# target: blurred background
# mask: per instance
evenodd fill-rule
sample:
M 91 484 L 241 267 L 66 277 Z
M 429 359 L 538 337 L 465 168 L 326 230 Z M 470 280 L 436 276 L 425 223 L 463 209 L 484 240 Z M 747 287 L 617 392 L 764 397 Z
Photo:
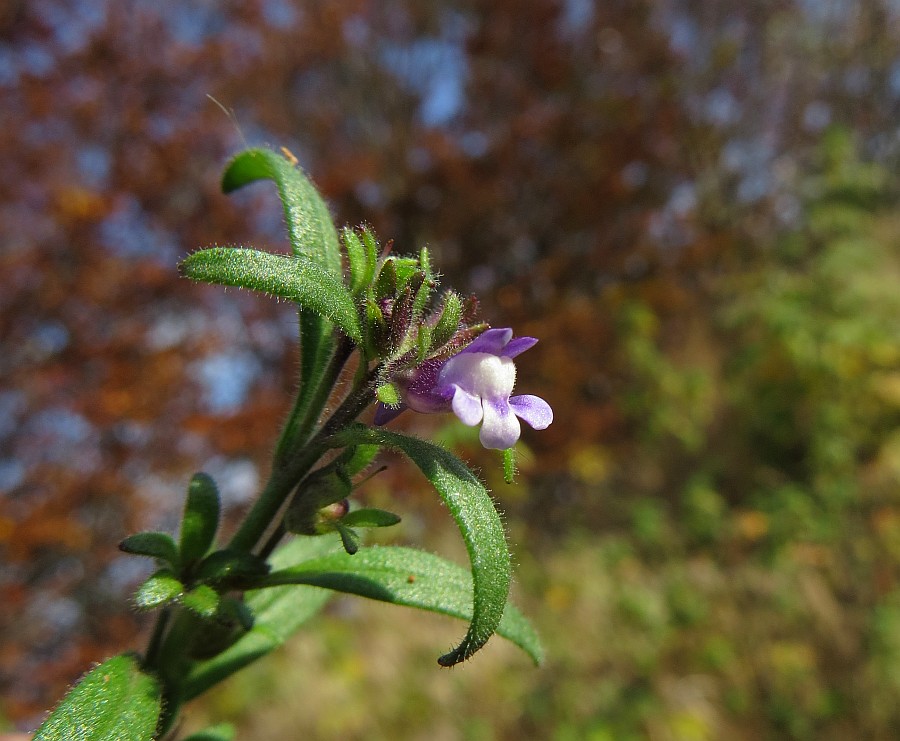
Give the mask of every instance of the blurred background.
M 499 638 L 463 668 L 439 671 L 434 659 L 463 634 L 458 622 L 357 600 L 338 599 L 287 646 L 188 709 L 189 728 L 209 718 L 236 722 L 240 739 L 655 739 L 895 739 L 900 720 L 900 5 L 894 0 L 765 0 L 744 4 L 698 0 L 302 1 L 298 0 L 5 0 L 0 6 L 0 727 L 29 729 L 91 663 L 145 641 L 149 621 L 130 610 L 127 596 L 151 565 L 119 555 L 114 544 L 139 529 L 174 528 L 189 475 L 202 468 L 218 480 L 232 516 L 239 514 L 267 475 L 268 459 L 296 377 L 295 319 L 291 308 L 248 293 L 191 285 L 176 277 L 176 261 L 197 247 L 228 244 L 287 249 L 273 187 L 258 184 L 226 199 L 217 186 L 226 159 L 245 145 L 288 146 L 328 198 L 338 224 L 368 222 L 401 253 L 429 245 L 448 285 L 477 294 L 491 323 L 542 339 L 519 363 L 519 388 L 550 400 L 557 422 L 543 434 L 527 432 L 520 484 L 503 485 L 497 460 L 448 419 L 405 419 L 408 428 L 441 436 L 479 469 L 505 513 L 517 565 L 515 599 L 544 637 L 548 659 L 540 669 Z M 359 496 L 405 516 L 389 538 L 465 560 L 451 521 L 412 467 L 394 461 Z

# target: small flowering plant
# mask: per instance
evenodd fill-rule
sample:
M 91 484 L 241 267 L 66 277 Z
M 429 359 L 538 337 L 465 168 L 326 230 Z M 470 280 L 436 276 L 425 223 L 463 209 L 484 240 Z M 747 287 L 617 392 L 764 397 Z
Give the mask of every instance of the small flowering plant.
M 74 687 L 36 733 L 35 739 L 115 739 L 123 741 L 175 738 L 182 705 L 278 646 L 320 609 L 331 594 L 341 592 L 450 615 L 468 621 L 468 629 L 457 646 L 437 660 L 445 668 L 470 658 L 496 633 L 519 645 L 536 663 L 541 661 L 541 644 L 527 620 L 509 603 L 510 557 L 500 519 L 486 488 L 458 457 L 431 442 L 390 430 L 386 425 L 405 410 L 427 414 L 453 412 L 465 425 L 479 426 L 482 445 L 503 451 L 505 475 L 512 479 L 512 451 L 520 435 L 520 419 L 539 431 L 553 422 L 549 403 L 534 395 L 513 395 L 516 377 L 515 358 L 538 342 L 506 328 L 491 328 L 477 318 L 477 303 L 450 291 L 439 294 L 427 249 L 412 257 L 397 256 L 380 246 L 369 228 L 335 230 L 324 202 L 289 154 L 254 148 L 234 157 L 224 173 L 225 193 L 259 180 L 273 180 L 283 205 L 293 254 L 283 255 L 242 248 L 210 248 L 197 251 L 181 262 L 181 274 L 193 280 L 260 291 L 298 305 L 302 381 L 275 448 L 270 478 L 235 532 L 226 539 L 220 529 L 220 503 L 216 482 L 202 472 L 190 479 L 178 537 L 162 532 L 141 532 L 123 540 L 120 550 L 155 561 L 156 571 L 136 590 L 136 608 L 157 613 L 155 628 L 145 652 L 115 656 L 93 669 Z M 416 548 L 363 545 L 360 530 L 393 525 L 401 519 L 392 512 L 355 506 L 352 494 L 381 450 L 403 453 L 433 486 L 455 520 L 470 556 L 469 570 Z M 217 725 L 192 739 L 232 739 L 232 729 Z M 370 405 L 375 407 L 373 424 L 363 423 Z

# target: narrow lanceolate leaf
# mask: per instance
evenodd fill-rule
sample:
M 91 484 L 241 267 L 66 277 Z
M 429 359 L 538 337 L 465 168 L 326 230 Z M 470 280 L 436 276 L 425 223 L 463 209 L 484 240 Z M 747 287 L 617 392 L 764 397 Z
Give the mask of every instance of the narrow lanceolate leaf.
M 143 610 L 150 610 L 165 606 L 180 599 L 185 587 L 169 569 L 160 569 L 146 580 L 138 589 L 134 598 L 136 607 Z
M 419 439 L 379 429 L 371 429 L 358 426 L 336 436 L 336 442 L 349 445 L 364 443 L 376 444 L 403 452 L 413 461 L 439 493 L 457 523 L 467 548 L 471 564 L 473 584 L 473 601 L 472 618 L 466 636 L 454 650 L 439 658 L 441 666 L 451 666 L 467 659 L 483 646 L 497 628 L 507 602 L 510 582 L 510 557 L 501 521 L 486 488 L 457 457 L 440 447 Z
M 180 559 L 178 548 L 173 539 L 169 534 L 161 532 L 142 532 L 126 537 L 119 545 L 119 549 L 126 553 L 154 558 L 166 563 L 174 569 L 178 568 Z
M 180 269 L 183 275 L 196 281 L 248 288 L 296 302 L 303 309 L 328 318 L 346 335 L 357 342 L 361 340 L 360 323 L 352 297 L 340 279 L 307 258 L 273 254 L 250 249 L 236 248 L 209 248 L 195 252 L 181 262 Z
M 211 584 L 220 584 L 240 587 L 246 581 L 252 581 L 256 578 L 269 572 L 269 568 L 265 561 L 259 557 L 242 551 L 223 549 L 209 554 L 197 567 L 195 574 L 198 579 Z
M 238 154 L 228 165 L 223 175 L 222 191 L 228 193 L 255 181 L 267 179 L 275 183 L 282 203 L 291 246 L 295 255 L 307 257 L 338 276 L 341 270 L 340 249 L 338 235 L 327 206 L 311 182 L 295 162 L 269 149 L 253 148 Z
M 161 709 L 161 690 L 155 677 L 142 671 L 136 656 L 120 655 L 104 662 L 88 673 L 67 695 L 36 732 L 34 741 L 108 741 L 113 738 L 119 741 L 150 741 L 154 736 Z
M 308 259 L 339 280 L 341 272 L 340 244 L 338 234 L 325 203 L 311 182 L 299 167 L 296 158 L 281 155 L 269 149 L 255 148 L 238 154 L 227 167 L 222 180 L 223 192 L 228 193 L 255 181 L 267 179 L 276 185 L 283 208 L 289 238 L 294 255 Z M 334 347 L 328 313 L 304 305 L 300 304 L 301 377 L 302 383 L 297 405 L 297 414 L 305 413 L 322 379 L 322 374 Z
M 183 686 L 183 698 L 186 702 L 240 669 L 274 650 L 290 637 L 300 626 L 316 614 L 332 595 L 331 591 L 311 586 L 283 586 L 245 592 L 244 604 L 252 612 L 254 621 L 251 629 L 224 651 L 209 659 L 197 663 L 192 669 Z M 277 550 L 269 560 L 274 569 L 281 569 L 294 564 L 326 555 L 343 549 L 337 534 L 313 537 L 305 536 L 296 537 Z
M 201 472 L 194 475 L 189 483 L 181 526 L 180 539 L 180 551 L 183 564 L 189 565 L 206 555 L 213 543 L 219 522 L 220 512 L 220 500 L 217 487 L 213 479 L 207 474 Z
M 343 524 L 350 527 L 367 528 L 376 528 L 392 526 L 398 524 L 401 520 L 400 516 L 388 511 L 372 508 L 362 508 L 349 513 L 341 520 Z
M 409 548 L 375 546 L 359 550 L 353 557 L 341 552 L 318 558 L 271 573 L 264 582 L 271 585 L 300 584 L 313 585 L 368 598 L 440 613 L 467 620 L 472 620 L 473 591 L 471 574 L 459 566 L 434 555 Z M 515 607 L 507 603 L 503 616 L 496 630 L 497 634 L 513 642 L 529 654 L 536 664 L 541 662 L 543 654 L 537 634 L 529 623 Z
M 359 445 L 346 449 L 338 459 L 339 463 L 345 470 L 348 476 L 354 476 L 362 472 L 369 466 L 380 451 L 379 445 Z

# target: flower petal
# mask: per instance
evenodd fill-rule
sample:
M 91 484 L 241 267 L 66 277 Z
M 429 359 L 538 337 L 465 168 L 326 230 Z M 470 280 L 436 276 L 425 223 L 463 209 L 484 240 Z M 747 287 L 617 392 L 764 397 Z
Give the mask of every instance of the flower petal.
M 523 336 L 512 340 L 503 348 L 500 354 L 504 357 L 512 358 L 531 348 L 538 342 L 537 338 Z
M 458 386 L 454 386 L 455 389 L 452 400 L 452 409 L 455 415 L 465 424 L 469 426 L 474 426 L 481 422 L 483 415 L 483 411 L 481 398 L 469 393 Z
M 377 426 L 381 426 L 387 424 L 398 416 L 407 408 L 403 403 L 396 407 L 390 407 L 380 402 L 376 403 L 376 410 L 374 418 L 374 424 Z
M 518 420 L 506 400 L 499 401 L 489 400 L 483 400 L 484 418 L 479 437 L 482 444 L 485 448 L 504 450 L 513 446 L 519 438 L 521 430 Z
M 468 353 L 472 352 L 487 353 L 495 355 L 501 355 L 504 347 L 509 343 L 513 335 L 513 330 L 509 328 L 496 328 L 487 330 L 481 334 L 471 343 L 462 350 L 461 353 Z
M 532 395 L 520 395 L 509 398 L 509 404 L 515 414 L 536 430 L 542 430 L 548 427 L 553 421 L 553 411 L 549 404 L 540 397 Z

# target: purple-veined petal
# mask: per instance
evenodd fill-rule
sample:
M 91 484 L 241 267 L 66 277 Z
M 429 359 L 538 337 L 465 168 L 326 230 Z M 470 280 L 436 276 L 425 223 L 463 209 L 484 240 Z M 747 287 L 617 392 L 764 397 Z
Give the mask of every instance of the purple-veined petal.
M 519 438 L 521 430 L 518 420 L 506 401 L 483 400 L 484 418 L 479 437 L 482 444 L 485 448 L 504 450 L 513 446 Z
M 522 419 L 537 431 L 545 429 L 553 422 L 553 411 L 549 404 L 540 397 L 532 395 L 520 395 L 509 398 L 509 404 L 516 416 Z
M 500 354 L 504 357 L 513 358 L 531 348 L 538 342 L 537 338 L 523 336 L 511 340 L 502 350 Z
M 504 347 L 509 343 L 513 335 L 513 330 L 509 328 L 496 328 L 487 330 L 481 334 L 471 343 L 462 350 L 461 353 L 468 353 L 472 352 L 487 353 L 495 355 L 501 355 Z
M 448 389 L 438 388 L 424 393 L 414 393 L 411 388 L 404 395 L 405 402 L 408 407 L 416 412 L 429 414 L 445 412 L 450 410 L 450 396 L 452 391 Z
M 376 403 L 376 410 L 374 418 L 374 424 L 377 426 L 381 426 L 390 422 L 402 413 L 407 407 L 403 403 L 396 407 L 390 407 L 380 402 Z
M 465 425 L 474 426 L 481 422 L 483 415 L 482 401 L 479 397 L 469 393 L 456 385 L 452 401 L 452 409 L 454 413 Z

